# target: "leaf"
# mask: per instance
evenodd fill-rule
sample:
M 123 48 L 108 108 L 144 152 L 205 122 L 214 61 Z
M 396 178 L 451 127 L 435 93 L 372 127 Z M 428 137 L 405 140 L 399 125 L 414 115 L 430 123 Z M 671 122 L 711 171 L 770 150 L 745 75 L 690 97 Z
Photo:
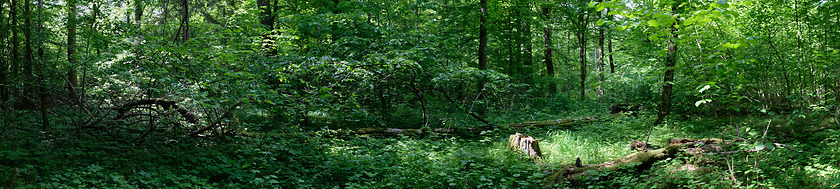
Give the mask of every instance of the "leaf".
M 659 27 L 659 25 L 660 25 L 658 21 L 654 20 L 648 20 L 647 23 L 648 26 L 655 27 Z

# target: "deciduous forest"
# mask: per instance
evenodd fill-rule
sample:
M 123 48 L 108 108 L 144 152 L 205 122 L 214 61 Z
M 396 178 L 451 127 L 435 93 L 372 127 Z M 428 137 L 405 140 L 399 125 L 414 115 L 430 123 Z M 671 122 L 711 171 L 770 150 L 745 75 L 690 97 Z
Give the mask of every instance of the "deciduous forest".
M 0 0 L 0 187 L 9 188 L 840 188 L 840 29 L 840 2 L 831 0 L 375 0 Z

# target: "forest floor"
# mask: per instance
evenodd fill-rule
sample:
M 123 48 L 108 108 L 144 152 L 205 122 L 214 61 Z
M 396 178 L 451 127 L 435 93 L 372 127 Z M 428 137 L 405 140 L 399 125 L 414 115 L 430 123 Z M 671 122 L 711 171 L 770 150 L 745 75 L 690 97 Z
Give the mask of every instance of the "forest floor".
M 346 136 L 335 130 L 290 128 L 278 129 L 257 135 L 234 134 L 221 137 L 183 137 L 181 133 L 155 132 L 142 143 L 119 141 L 112 130 L 63 128 L 50 132 L 34 132 L 5 128 L 0 143 L 0 180 L 3 187 L 14 188 L 336 188 L 554 188 L 558 187 L 587 188 L 840 188 L 840 134 L 832 116 L 816 115 L 761 117 L 749 116 L 720 118 L 688 118 L 653 128 L 649 143 L 664 147 L 670 138 L 717 138 L 742 141 L 725 147 L 733 153 L 681 155 L 658 162 L 646 169 L 631 167 L 587 172 L 587 176 L 573 179 L 546 180 L 551 172 L 573 163 L 578 158 L 585 164 L 601 163 L 636 152 L 627 146 L 633 140 L 645 141 L 653 119 L 650 115 L 608 117 L 573 127 L 554 128 L 496 129 L 469 136 L 450 136 L 431 133 L 413 136 L 381 137 Z M 526 156 L 506 149 L 508 135 L 516 132 L 530 135 L 540 141 L 544 159 L 535 163 Z M 768 142 L 787 144 L 790 148 L 771 148 L 763 146 Z M 570 114 L 551 118 L 566 118 L 578 116 Z

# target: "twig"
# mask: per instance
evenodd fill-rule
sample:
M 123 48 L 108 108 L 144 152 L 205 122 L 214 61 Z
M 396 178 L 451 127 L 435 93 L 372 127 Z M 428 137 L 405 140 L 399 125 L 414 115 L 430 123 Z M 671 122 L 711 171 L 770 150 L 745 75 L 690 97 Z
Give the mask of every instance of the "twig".
M 768 123 L 762 135 L 762 139 L 763 138 L 765 137 L 770 125 L 771 125 L 772 121 L 772 118 L 769 122 L 768 120 Z
M 733 180 L 737 186 L 738 181 L 737 183 L 737 181 L 736 177 L 735 177 L 732 163 L 728 158 L 724 158 L 725 162 L 726 161 L 728 169 L 729 169 L 730 175 Z

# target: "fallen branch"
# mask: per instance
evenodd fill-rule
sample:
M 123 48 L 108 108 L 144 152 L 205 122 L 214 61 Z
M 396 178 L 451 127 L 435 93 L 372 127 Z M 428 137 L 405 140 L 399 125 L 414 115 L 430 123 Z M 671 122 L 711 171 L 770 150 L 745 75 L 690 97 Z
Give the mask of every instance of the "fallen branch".
M 197 123 L 199 119 L 188 110 L 178 105 L 178 101 L 175 101 L 164 98 L 152 98 L 148 99 L 144 99 L 135 101 L 125 104 L 117 108 L 117 116 L 113 119 L 122 119 L 128 117 L 126 114 L 127 112 L 137 108 L 142 108 L 139 106 L 146 105 L 156 105 L 161 106 L 165 111 L 173 107 L 178 112 L 185 118 L 187 122 L 192 123 Z
M 484 131 L 492 130 L 497 128 L 504 129 L 514 129 L 518 130 L 530 127 L 568 126 L 572 126 L 592 121 L 597 120 L 597 117 L 591 116 L 586 117 L 562 119 L 526 122 L 501 125 L 471 127 L 467 128 L 445 128 L 423 129 L 410 129 L 388 128 L 362 128 L 350 131 L 350 134 L 355 135 L 386 136 L 411 135 L 417 135 L 425 132 L 445 134 L 478 134 Z
M 187 134 L 187 136 L 194 136 L 203 132 L 209 129 L 216 127 L 223 120 L 232 115 L 233 110 L 235 110 L 240 104 L 241 106 L 242 101 L 239 101 L 225 111 L 225 113 L 212 123 L 206 126 L 200 128 Z

